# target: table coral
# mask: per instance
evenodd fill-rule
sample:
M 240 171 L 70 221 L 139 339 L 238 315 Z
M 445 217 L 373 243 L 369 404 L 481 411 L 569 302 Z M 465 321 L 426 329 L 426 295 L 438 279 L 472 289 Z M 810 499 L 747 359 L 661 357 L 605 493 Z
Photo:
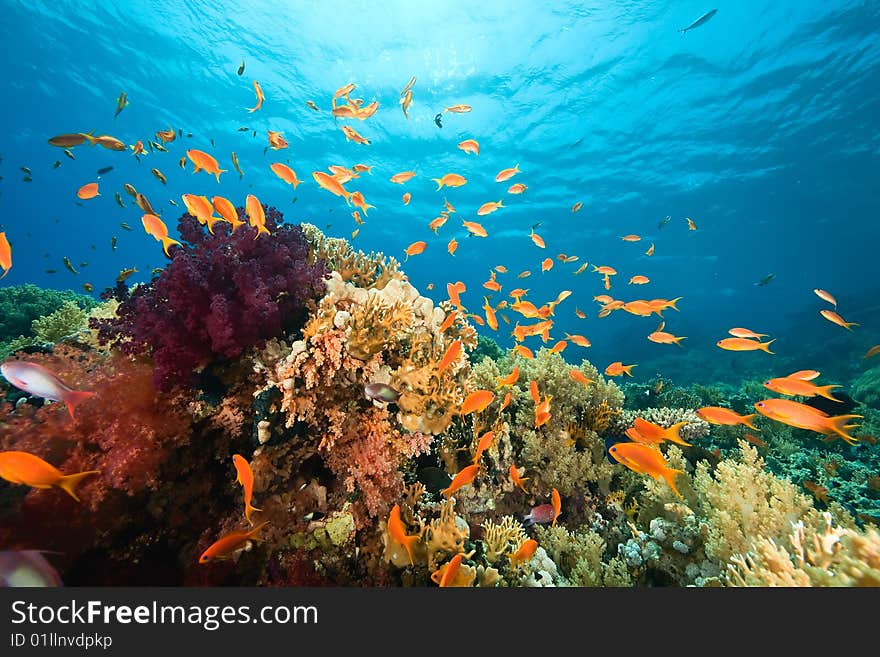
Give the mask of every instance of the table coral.
M 323 291 L 322 280 L 325 270 L 321 262 L 310 263 L 309 245 L 301 229 L 290 225 L 280 226 L 282 215 L 273 208 L 266 208 L 266 225 L 272 233 L 271 238 L 255 240 L 251 230 L 241 229 L 231 233 L 220 229 L 209 235 L 195 218 L 185 213 L 179 220 L 179 230 L 184 247 L 174 251 L 172 260 L 151 283 L 129 290 L 120 282 L 113 293 L 121 301 L 115 318 L 92 319 L 89 325 L 98 330 L 101 341 L 112 343 L 128 354 L 151 354 L 155 364 L 154 380 L 159 388 L 168 389 L 176 385 L 193 383 L 193 371 L 215 361 L 240 357 L 247 348 L 262 345 L 267 340 L 299 327 L 306 301 Z

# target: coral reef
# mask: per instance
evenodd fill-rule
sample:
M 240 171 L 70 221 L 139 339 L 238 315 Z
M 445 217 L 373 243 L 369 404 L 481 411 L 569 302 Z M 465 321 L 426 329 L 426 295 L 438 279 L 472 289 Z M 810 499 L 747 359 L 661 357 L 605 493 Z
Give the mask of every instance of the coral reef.
M 20 336 L 31 335 L 33 321 L 39 318 L 49 316 L 60 308 L 67 302 L 73 303 L 82 310 L 88 310 L 96 304 L 95 300 L 88 296 L 78 294 L 71 291 L 61 291 L 42 288 L 29 284 L 0 288 L 0 315 L 3 319 L 0 335 L 0 343 L 8 341 Z
M 658 407 L 651 407 L 638 410 L 625 410 L 613 418 L 609 430 L 612 434 L 623 435 L 628 428 L 632 427 L 634 420 L 639 417 L 666 428 L 680 422 L 688 422 L 685 426 L 681 427 L 679 434 L 686 442 L 694 442 L 709 435 L 710 425 L 699 417 L 693 410 L 684 408 Z
M 865 370 L 853 383 L 851 387 L 851 396 L 861 403 L 874 409 L 880 410 L 880 366 Z
M 113 344 L 128 355 L 150 354 L 155 364 L 154 380 L 161 389 L 192 383 L 195 370 L 218 360 L 239 358 L 248 348 L 261 346 L 268 339 L 297 328 L 303 317 L 306 302 L 324 289 L 321 282 L 325 269 L 320 262 L 310 263 L 309 246 L 301 228 L 289 225 L 279 226 L 283 218 L 275 208 L 266 208 L 266 226 L 272 232 L 271 239 L 254 239 L 253 231 L 245 228 L 229 233 L 223 230 L 208 234 L 195 218 L 185 213 L 178 223 L 184 248 L 175 250 L 172 260 L 150 284 L 128 289 L 120 282 L 113 293 L 120 302 L 114 318 L 90 320 L 90 326 L 98 330 L 101 341 Z M 244 211 L 239 207 L 239 216 L 243 219 Z

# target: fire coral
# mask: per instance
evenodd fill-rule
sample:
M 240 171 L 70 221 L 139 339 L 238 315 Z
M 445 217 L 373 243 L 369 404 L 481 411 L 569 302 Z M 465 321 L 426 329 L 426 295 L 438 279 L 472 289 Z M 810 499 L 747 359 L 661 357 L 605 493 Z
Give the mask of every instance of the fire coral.
M 274 207 L 267 207 L 265 224 L 272 234 L 271 238 L 255 239 L 253 229 L 244 227 L 230 233 L 222 229 L 209 235 L 194 217 L 186 213 L 179 219 L 179 231 L 185 248 L 175 250 L 172 262 L 150 284 L 128 289 L 121 283 L 111 292 L 121 301 L 115 319 L 91 319 L 90 327 L 97 329 L 101 343 L 112 343 L 127 354 L 151 353 L 155 366 L 153 378 L 157 388 L 167 390 L 177 385 L 192 384 L 194 371 L 219 359 L 236 359 L 249 347 L 261 347 L 266 340 L 297 328 L 305 317 L 304 308 L 307 299 L 323 295 L 325 267 L 321 262 L 310 262 L 309 246 L 300 226 L 279 226 L 284 218 Z M 244 220 L 244 209 L 236 208 L 239 218 Z

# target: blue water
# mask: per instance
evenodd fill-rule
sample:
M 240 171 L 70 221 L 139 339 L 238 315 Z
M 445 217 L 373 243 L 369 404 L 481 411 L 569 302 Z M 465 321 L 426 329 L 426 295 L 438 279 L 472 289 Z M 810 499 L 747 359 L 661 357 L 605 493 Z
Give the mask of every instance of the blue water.
M 490 267 L 506 265 L 499 302 L 514 287 L 526 287 L 537 306 L 568 288 L 575 293 L 558 307 L 553 337 L 582 333 L 594 343 L 588 351 L 570 345 L 564 356 L 575 362 L 585 356 L 601 368 L 613 360 L 639 364 L 639 378 L 659 372 L 683 380 L 716 379 L 720 367 L 741 374 L 811 366 L 848 377 L 862 367 L 857 357 L 880 340 L 880 298 L 876 265 L 880 209 L 880 4 L 875 2 L 726 0 L 667 2 L 324 2 L 17 2 L 3 1 L 3 133 L 0 139 L 0 219 L 13 246 L 14 266 L 1 285 L 29 282 L 61 289 L 111 285 L 121 268 L 137 266 L 141 283 L 165 260 L 160 245 L 141 230 L 140 211 L 123 191 L 126 208 L 118 207 L 113 196 L 128 181 L 151 200 L 175 235 L 181 193 L 222 194 L 240 206 L 249 192 L 283 211 L 288 221 L 312 221 L 331 235 L 348 237 L 356 227 L 343 201 L 316 187 L 310 172 L 363 161 L 374 169 L 346 186 L 374 205 L 354 245 L 399 256 L 410 242 L 427 240 L 428 249 L 404 265 L 411 282 L 440 301 L 450 280 L 467 283 L 466 306 L 478 313 Z M 667 331 L 688 337 L 681 348 L 647 342 L 658 321 L 618 312 L 600 321 L 593 296 L 606 293 L 597 273 L 572 274 L 583 261 L 617 268 L 609 294 L 623 300 L 682 297 L 680 313 L 666 312 Z M 73 161 L 46 141 L 55 134 L 94 130 L 132 143 L 169 127 L 193 133 L 138 161 L 130 153 L 78 146 Z M 380 101 L 379 111 L 367 121 L 333 121 L 329 114 L 332 91 L 350 81 L 358 85 L 353 97 Z M 749 327 L 777 338 L 774 355 L 725 353 L 714 346 L 732 325 Z M 228 170 L 220 180 L 177 167 L 186 148 L 208 150 Z M 852 334 L 820 318 L 815 286 L 836 295 L 841 316 L 862 324 Z M 491 236 L 471 239 L 461 225 L 482 203 L 502 199 L 506 207 L 480 220 Z M 304 182 L 295 192 L 268 169 L 274 161 L 288 162 Z M 427 228 L 446 198 L 459 210 L 435 236 Z M 430 179 L 450 171 L 466 176 L 467 186 L 438 192 Z M 417 78 L 409 121 L 398 106 L 399 91 L 414 74 Z M 77 206 L 76 188 L 98 179 L 102 196 Z M 267 129 L 282 131 L 291 148 L 265 153 Z M 435 126 L 434 115 L 457 102 L 473 106 L 471 114 L 443 113 L 443 128 Z M 348 143 L 339 128 L 351 123 L 372 145 Z M 709 22 L 681 36 L 678 31 L 712 8 L 719 10 Z M 505 183 L 494 182 L 495 173 L 518 162 L 522 173 Z M 480 141 L 480 156 L 464 154 L 455 144 L 468 137 Z M 390 175 L 413 168 L 419 174 L 405 186 L 389 183 Z M 532 245 L 528 229 L 539 221 L 546 251 Z M 252 114 L 255 79 L 267 95 L 262 109 Z M 115 99 L 124 90 L 131 103 L 114 120 Z M 61 257 L 88 263 L 74 276 L 62 265 Z M 635 273 L 652 279 L 645 287 L 626 285 Z M 503 320 L 497 338 L 505 347 L 513 344 Z M 529 186 L 521 197 L 505 192 L 516 181 Z M 241 180 L 230 164 L 235 150 L 245 174 Z M 445 250 L 452 236 L 461 243 L 454 259 Z M 555 260 L 559 252 L 581 257 L 570 265 Z M 168 177 L 167 187 L 150 175 L 154 166 Z M 552 257 L 554 270 L 541 275 L 540 261 Z M 21 165 L 33 170 L 33 182 L 22 182 Z M 643 237 L 637 244 L 619 240 L 629 232 Z M 754 284 L 770 272 L 777 277 L 764 287 Z M 115 170 L 97 179 L 96 169 L 112 165 Z M 304 104 L 310 98 L 323 109 L 318 114 Z M 699 230 L 688 231 L 684 217 L 692 217 Z M 409 207 L 400 202 L 404 190 L 413 194 Z M 653 258 L 643 255 L 651 241 L 657 248 Z

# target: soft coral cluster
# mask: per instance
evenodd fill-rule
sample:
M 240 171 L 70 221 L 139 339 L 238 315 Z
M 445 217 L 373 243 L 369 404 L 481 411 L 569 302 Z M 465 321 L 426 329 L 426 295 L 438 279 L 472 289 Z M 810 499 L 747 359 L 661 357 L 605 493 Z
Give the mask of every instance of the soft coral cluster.
M 172 261 L 152 283 L 129 290 L 119 283 L 114 293 L 121 301 L 116 318 L 92 321 L 91 326 L 98 329 L 101 341 L 115 343 L 127 354 L 151 353 L 155 364 L 154 381 L 162 390 L 190 382 L 194 371 L 215 360 L 238 358 L 247 349 L 295 328 L 304 315 L 303 310 L 307 300 L 322 293 L 325 268 L 321 263 L 310 262 L 309 246 L 300 227 L 288 225 L 280 226 L 282 214 L 272 207 L 266 209 L 266 226 L 271 232 L 270 236 L 255 238 L 254 229 L 242 228 L 231 233 L 223 230 L 208 234 L 195 218 L 185 213 L 180 219 L 179 229 L 184 248 L 174 250 Z M 243 220 L 243 209 L 237 211 Z

